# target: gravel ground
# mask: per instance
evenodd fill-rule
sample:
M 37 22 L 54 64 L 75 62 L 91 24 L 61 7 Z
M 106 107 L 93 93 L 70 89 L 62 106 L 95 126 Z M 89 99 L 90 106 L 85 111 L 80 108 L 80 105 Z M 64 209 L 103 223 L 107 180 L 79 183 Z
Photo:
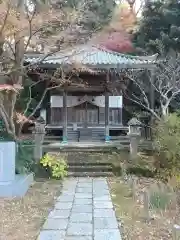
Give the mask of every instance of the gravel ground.
M 144 217 L 143 204 L 141 196 L 141 192 L 147 189 L 151 186 L 157 182 L 154 179 L 138 178 L 138 183 L 136 187 L 136 197 L 135 201 L 129 193 L 131 192 L 129 186 L 123 182 L 121 178 L 109 178 L 109 184 L 111 192 L 112 198 L 116 211 L 116 215 L 119 220 L 119 224 L 122 229 L 122 234 L 123 240 L 167 240 L 172 239 L 172 226 L 174 222 L 174 218 L 176 213 L 176 209 L 173 203 L 166 211 L 160 212 L 155 211 L 151 212 L 152 220 L 148 222 L 145 221 Z
M 45 220 L 53 206 L 57 196 L 60 194 L 61 186 L 61 182 L 56 180 L 45 180 L 39 179 L 32 186 L 24 197 L 20 199 L 15 198 L 13 199 L 0 199 L 0 240 L 34 240 L 36 239 Z

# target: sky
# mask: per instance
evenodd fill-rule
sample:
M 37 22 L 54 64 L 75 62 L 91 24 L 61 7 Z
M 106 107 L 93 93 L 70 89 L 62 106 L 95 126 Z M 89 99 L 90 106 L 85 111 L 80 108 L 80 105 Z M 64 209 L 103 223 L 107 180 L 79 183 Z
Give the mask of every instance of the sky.
M 144 0 L 135 0 L 135 9 L 137 12 L 140 8 L 143 1 L 144 3 Z M 118 4 L 127 3 L 126 0 L 116 0 L 117 5 Z M 140 15 L 140 11 L 139 14 L 137 15 Z

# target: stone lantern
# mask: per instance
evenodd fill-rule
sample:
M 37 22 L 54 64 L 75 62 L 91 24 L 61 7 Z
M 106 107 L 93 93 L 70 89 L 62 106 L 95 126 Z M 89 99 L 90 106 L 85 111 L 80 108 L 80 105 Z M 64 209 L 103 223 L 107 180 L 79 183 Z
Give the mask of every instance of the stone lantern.
M 34 135 L 35 146 L 34 149 L 34 158 L 37 163 L 42 157 L 42 154 L 43 150 L 42 150 L 45 134 L 46 133 L 45 128 L 45 124 L 46 126 L 44 119 L 39 118 L 35 124 L 34 133 L 33 131 Z
M 140 121 L 136 118 L 133 118 L 128 122 L 129 130 L 128 134 L 130 138 L 130 158 L 132 159 L 136 159 L 137 157 L 138 151 L 138 147 L 141 135 L 141 125 L 142 125 Z

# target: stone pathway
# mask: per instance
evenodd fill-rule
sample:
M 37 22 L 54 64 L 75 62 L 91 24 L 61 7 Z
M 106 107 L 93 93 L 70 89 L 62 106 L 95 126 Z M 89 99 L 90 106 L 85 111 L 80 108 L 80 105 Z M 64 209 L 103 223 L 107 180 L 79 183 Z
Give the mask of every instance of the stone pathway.
M 38 238 L 38 240 L 121 240 L 120 230 L 119 232 L 118 224 L 113 207 L 108 187 L 107 182 L 105 178 L 96 178 L 92 179 L 88 178 L 79 178 L 75 179 L 69 179 L 64 182 L 64 186 L 61 194 L 58 198 L 53 211 L 51 211 L 48 217 Z

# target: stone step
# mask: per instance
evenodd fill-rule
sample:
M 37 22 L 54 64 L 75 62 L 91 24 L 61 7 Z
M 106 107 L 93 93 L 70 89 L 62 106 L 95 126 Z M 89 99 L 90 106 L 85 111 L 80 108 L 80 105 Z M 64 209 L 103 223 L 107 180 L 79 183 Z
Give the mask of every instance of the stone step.
M 115 175 L 111 172 L 68 172 L 68 177 L 112 177 Z
M 68 170 L 70 172 L 112 172 L 112 167 L 110 166 L 97 166 L 99 165 L 95 166 L 87 166 L 89 165 L 83 166 L 75 166 L 69 165 Z
M 112 163 L 105 162 L 107 161 L 105 160 L 104 162 L 96 160 L 87 159 L 87 161 L 78 159 L 79 160 L 75 159 L 74 161 L 72 160 L 68 160 L 67 163 L 69 166 L 72 166 L 82 167 L 87 166 L 92 166 L 97 167 L 95 166 L 103 168 L 104 167 L 110 167 L 108 168 L 112 167 Z
M 111 153 L 113 149 L 113 147 L 111 148 L 97 148 L 99 149 L 95 148 L 62 148 L 54 146 L 45 145 L 43 146 L 43 150 L 46 154 L 46 152 L 57 152 L 61 151 L 63 153 L 68 153 L 66 152 L 73 153 L 83 152 L 86 153 Z M 119 147 L 118 150 L 121 149 L 123 150 L 124 149 L 123 145 L 122 147 Z M 114 150 L 116 150 L 118 149 L 114 147 Z

